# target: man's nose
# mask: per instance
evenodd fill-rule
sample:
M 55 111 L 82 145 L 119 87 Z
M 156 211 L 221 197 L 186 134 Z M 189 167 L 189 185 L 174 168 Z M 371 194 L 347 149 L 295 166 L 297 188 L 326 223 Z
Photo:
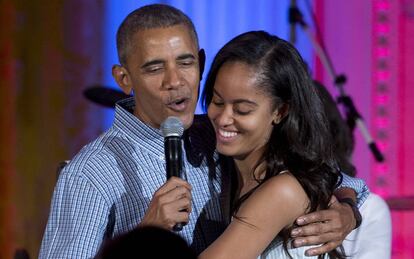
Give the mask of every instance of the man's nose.
M 182 84 L 182 77 L 181 73 L 178 68 L 173 67 L 166 70 L 164 81 L 164 86 L 168 89 L 174 89 L 181 86 Z

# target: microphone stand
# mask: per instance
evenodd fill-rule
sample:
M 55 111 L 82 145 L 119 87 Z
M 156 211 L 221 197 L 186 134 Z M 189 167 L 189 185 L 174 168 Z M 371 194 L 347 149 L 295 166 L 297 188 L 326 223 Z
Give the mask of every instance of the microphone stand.
M 303 16 L 299 9 L 295 6 L 291 6 L 289 9 L 289 22 L 299 24 L 299 25 L 309 38 L 314 49 L 322 63 L 325 68 L 332 79 L 335 85 L 339 91 L 339 97 L 337 98 L 337 102 L 343 105 L 345 109 L 348 124 L 352 131 L 356 124 L 374 157 L 378 162 L 384 162 L 384 157 L 378 148 L 375 142 L 370 134 L 362 117 L 356 108 L 350 96 L 345 93 L 344 86 L 347 80 L 346 76 L 342 74 L 338 75 L 336 74 L 334 69 L 332 63 L 323 47 L 319 44 L 317 40 L 311 32 L 309 27 L 303 19 Z

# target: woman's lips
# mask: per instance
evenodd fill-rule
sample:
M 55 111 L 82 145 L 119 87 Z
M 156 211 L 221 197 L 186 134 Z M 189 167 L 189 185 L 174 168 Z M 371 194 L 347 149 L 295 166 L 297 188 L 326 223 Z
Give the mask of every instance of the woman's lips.
M 218 129 L 216 132 L 217 141 L 225 143 L 227 143 L 231 142 L 235 139 L 236 139 L 239 133 L 235 131 L 227 131 L 222 129 Z

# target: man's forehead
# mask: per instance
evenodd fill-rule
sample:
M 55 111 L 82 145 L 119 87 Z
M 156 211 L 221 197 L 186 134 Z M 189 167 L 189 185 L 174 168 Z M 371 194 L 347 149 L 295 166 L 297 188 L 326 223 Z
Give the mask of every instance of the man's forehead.
M 146 46 L 150 47 L 158 45 L 167 44 L 171 45 L 183 44 L 189 47 L 197 49 L 196 45 L 196 41 L 189 30 L 187 26 L 183 25 L 176 25 L 174 26 L 148 29 L 140 30 L 135 33 L 132 38 L 137 47 L 141 46 L 145 47 Z
M 150 48 L 156 47 L 156 46 L 160 45 L 167 48 L 176 49 L 184 46 L 188 44 L 190 42 L 186 42 L 185 38 L 182 37 L 182 35 L 176 34 L 171 34 L 165 37 L 162 37 L 162 41 L 161 42 L 159 37 L 151 38 L 150 36 L 146 41 L 146 45 Z
M 182 26 L 172 26 L 172 27 L 149 29 L 138 31 L 134 36 L 132 44 L 131 53 L 134 57 L 140 59 L 139 63 L 145 63 L 150 62 L 153 60 L 177 60 L 184 56 L 189 56 L 191 55 L 196 58 L 198 57 L 198 50 L 196 46 L 196 43 L 186 27 Z

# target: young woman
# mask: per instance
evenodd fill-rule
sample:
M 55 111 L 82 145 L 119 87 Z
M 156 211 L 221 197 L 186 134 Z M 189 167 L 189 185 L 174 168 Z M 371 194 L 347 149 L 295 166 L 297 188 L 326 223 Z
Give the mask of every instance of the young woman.
M 222 154 L 233 158 L 233 173 L 237 175 L 237 182 L 234 194 L 231 223 L 222 235 L 200 255 L 200 258 L 280 258 L 305 258 L 304 252 L 307 248 L 292 248 L 288 238 L 288 234 L 297 217 L 306 213 L 327 208 L 331 197 L 340 177 L 332 152 L 332 142 L 321 103 L 313 87 L 305 65 L 299 54 L 291 44 L 279 38 L 262 31 L 255 31 L 242 34 L 233 39 L 222 48 L 215 58 L 208 76 L 203 94 L 203 101 L 208 110 L 208 115 L 215 129 L 217 141 L 217 150 Z M 336 250 L 328 254 L 333 258 L 342 258 Z

